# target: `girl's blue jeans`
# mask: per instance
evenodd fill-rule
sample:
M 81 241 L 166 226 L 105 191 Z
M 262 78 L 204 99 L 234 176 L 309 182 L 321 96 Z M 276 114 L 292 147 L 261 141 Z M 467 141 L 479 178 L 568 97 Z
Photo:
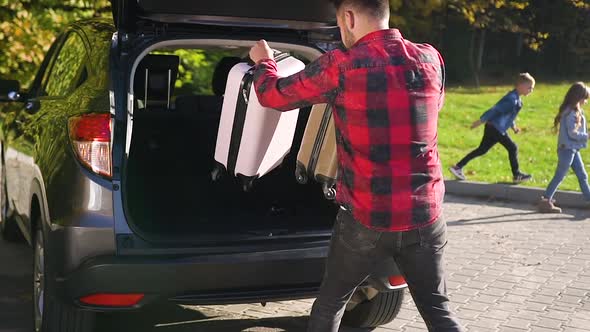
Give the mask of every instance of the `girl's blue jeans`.
M 588 183 L 588 176 L 579 150 L 565 149 L 560 148 L 558 151 L 558 164 L 553 178 L 546 190 L 544 197 L 551 200 L 553 197 L 557 189 L 567 174 L 571 166 L 577 177 L 583 194 L 586 200 L 590 201 L 590 187 Z

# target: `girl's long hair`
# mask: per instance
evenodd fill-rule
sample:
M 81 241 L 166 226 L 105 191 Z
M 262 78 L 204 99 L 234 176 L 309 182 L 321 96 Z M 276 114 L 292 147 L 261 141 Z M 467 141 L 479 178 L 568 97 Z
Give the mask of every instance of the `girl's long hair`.
M 554 128 L 556 131 L 559 127 L 560 121 L 564 113 L 568 110 L 573 109 L 576 113 L 576 130 L 581 126 L 582 117 L 581 110 L 578 106 L 578 103 L 590 97 L 590 89 L 582 82 L 576 82 L 571 86 L 566 95 L 563 102 L 560 107 L 559 111 L 554 120 Z

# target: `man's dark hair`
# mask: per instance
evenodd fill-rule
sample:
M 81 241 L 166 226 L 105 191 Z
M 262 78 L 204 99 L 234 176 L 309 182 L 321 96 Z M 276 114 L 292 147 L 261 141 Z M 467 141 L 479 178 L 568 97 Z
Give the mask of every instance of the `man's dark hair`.
M 346 5 L 350 5 L 357 8 L 359 10 L 364 11 L 368 14 L 377 19 L 381 19 L 385 18 L 388 13 L 390 9 L 389 4 L 389 0 L 328 0 L 333 4 L 337 10 L 341 8 L 341 6 Z

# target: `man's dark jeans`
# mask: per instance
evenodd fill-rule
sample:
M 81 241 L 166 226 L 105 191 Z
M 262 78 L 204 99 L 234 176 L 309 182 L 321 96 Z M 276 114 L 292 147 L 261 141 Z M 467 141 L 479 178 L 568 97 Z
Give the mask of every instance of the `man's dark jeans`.
M 334 228 L 325 274 L 319 296 L 314 303 L 308 327 L 308 332 L 337 332 L 347 303 L 358 286 L 366 280 L 373 268 L 388 258 L 393 256 L 407 283 L 415 303 L 429 330 L 439 332 L 463 330 L 450 312 L 443 269 L 443 253 L 446 242 L 446 223 L 440 219 L 431 225 L 407 232 L 381 232 L 369 229 L 356 221 L 349 212 L 341 209 L 338 214 Z

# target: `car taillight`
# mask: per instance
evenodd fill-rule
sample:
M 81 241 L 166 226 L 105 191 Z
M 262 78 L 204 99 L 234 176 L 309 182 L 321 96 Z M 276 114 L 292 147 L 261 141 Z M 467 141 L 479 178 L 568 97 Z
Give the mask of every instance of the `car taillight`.
M 399 275 L 394 275 L 396 276 L 391 276 L 388 278 L 390 285 L 394 287 L 399 286 L 405 285 L 406 283 L 406 282 L 403 276 Z
M 111 177 L 111 150 L 110 146 L 111 136 L 111 121 L 110 114 L 89 114 L 73 117 L 69 119 L 69 134 L 76 154 L 81 163 L 96 173 L 104 176 Z
M 129 307 L 133 306 L 137 304 L 144 298 L 144 294 L 120 294 L 102 293 L 94 294 L 82 297 L 79 299 L 81 303 L 88 305 L 96 306 L 109 307 Z

